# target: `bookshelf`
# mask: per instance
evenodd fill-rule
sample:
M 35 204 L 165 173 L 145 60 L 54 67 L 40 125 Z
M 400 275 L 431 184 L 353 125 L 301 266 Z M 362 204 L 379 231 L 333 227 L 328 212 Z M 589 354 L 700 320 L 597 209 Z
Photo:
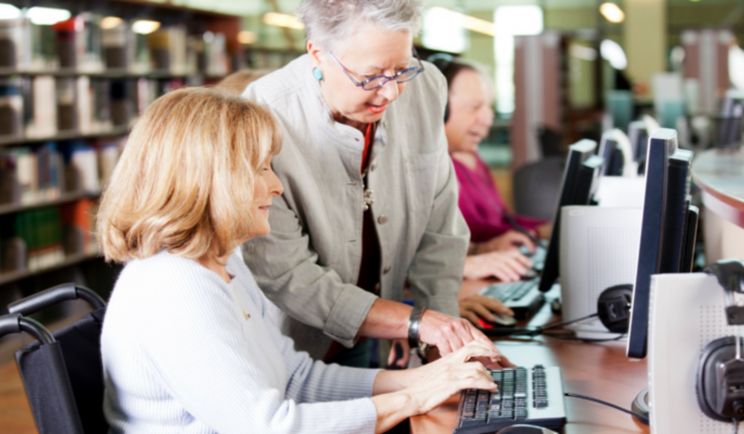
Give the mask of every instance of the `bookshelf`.
M 133 0 L 36 0 L 32 1 L 5 1 L 20 8 L 35 6 L 62 8 L 72 13 L 68 19 L 49 25 L 35 23 L 26 15 L 13 19 L 0 20 L 0 310 L 14 297 L 26 295 L 64 281 L 75 281 L 108 293 L 120 267 L 106 265 L 101 258 L 93 235 L 97 202 L 124 144 L 131 125 L 145 108 L 161 94 L 183 86 L 211 84 L 236 69 L 245 66 L 251 54 L 243 49 L 237 39 L 242 20 L 239 16 L 170 4 Z M 136 30 L 137 21 L 144 19 L 158 22 L 159 28 L 146 31 Z

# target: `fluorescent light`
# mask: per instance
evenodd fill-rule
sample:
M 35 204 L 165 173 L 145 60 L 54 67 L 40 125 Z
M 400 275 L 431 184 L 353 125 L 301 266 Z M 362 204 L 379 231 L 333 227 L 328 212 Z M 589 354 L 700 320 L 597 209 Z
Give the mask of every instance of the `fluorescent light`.
M 452 52 L 463 52 L 467 47 L 467 41 L 465 29 L 459 21 L 453 20 L 447 10 L 442 8 L 430 8 L 425 11 L 423 22 L 422 42 L 424 46 L 437 50 Z
M 304 29 L 304 26 L 297 17 L 292 15 L 273 12 L 269 12 L 263 15 L 263 21 L 265 24 L 280 27 L 290 28 L 300 30 Z
M 495 24 L 497 31 L 496 40 L 500 37 L 508 35 L 512 36 L 521 35 L 538 35 L 542 33 L 544 29 L 543 9 L 537 5 L 509 5 L 505 6 L 500 6 L 495 10 L 494 15 Z
M 589 61 L 593 61 L 597 59 L 597 54 L 596 50 L 590 47 L 585 46 L 577 44 L 572 44 L 569 48 L 569 54 L 573 57 L 583 60 Z
M 31 7 L 26 13 L 26 15 L 33 24 L 38 25 L 53 25 L 61 21 L 67 20 L 71 17 L 71 13 L 67 10 L 63 9 L 42 7 Z
M 600 45 L 600 51 L 602 58 L 606 59 L 614 69 L 623 70 L 627 67 L 627 58 L 623 49 L 617 42 L 609 39 L 604 39 Z
M 114 16 L 108 16 L 103 18 L 102 19 L 100 25 L 102 29 L 107 30 L 112 29 L 117 27 L 123 23 L 123 21 L 121 18 Z
M 608 21 L 612 23 L 620 23 L 624 21 L 625 15 L 624 13 L 617 4 L 610 2 L 605 2 L 600 5 L 599 10 L 602 16 Z
M 137 20 L 133 22 L 132 28 L 133 32 L 140 34 L 145 35 L 152 33 L 160 28 L 161 24 L 160 22 L 151 20 Z
M 433 7 L 429 10 L 433 10 L 442 15 L 449 15 L 452 21 L 471 31 L 481 33 L 490 36 L 495 36 L 495 27 L 493 22 L 492 22 L 467 15 L 446 8 L 438 7 Z
M 249 45 L 255 43 L 257 39 L 255 32 L 243 30 L 239 32 L 237 38 L 239 43 L 245 45 Z
M 21 16 L 21 11 L 16 7 L 10 4 L 0 3 L 0 19 L 5 20 L 10 20 L 18 18 Z

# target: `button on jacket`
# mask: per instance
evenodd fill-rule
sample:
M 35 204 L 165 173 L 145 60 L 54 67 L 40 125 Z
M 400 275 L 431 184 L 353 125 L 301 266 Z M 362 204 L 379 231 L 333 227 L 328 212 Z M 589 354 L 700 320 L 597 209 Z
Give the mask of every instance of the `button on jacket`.
M 284 194 L 274 200 L 270 213 L 271 234 L 252 240 L 244 246 L 244 258 L 266 295 L 290 316 L 282 329 L 295 339 L 297 348 L 308 351 L 314 358 L 322 358 L 332 339 L 350 347 L 376 296 L 356 286 L 362 254 L 362 226 L 364 207 L 364 187 L 360 170 L 364 138 L 358 129 L 333 121 L 329 108 L 322 99 L 319 84 L 312 75 L 313 64 L 307 54 L 251 84 L 242 95 L 267 106 L 278 119 L 284 145 L 272 164 L 284 187 Z M 458 209 L 456 177 L 448 154 L 442 119 L 447 94 L 445 80 L 433 65 L 426 63 L 424 72 L 408 83 L 400 98 L 389 105 L 377 128 L 367 178 L 372 200 L 371 206 L 381 251 L 381 297 L 400 301 L 405 284 L 410 284 L 415 303 L 457 316 L 457 297 L 469 236 L 468 229 Z

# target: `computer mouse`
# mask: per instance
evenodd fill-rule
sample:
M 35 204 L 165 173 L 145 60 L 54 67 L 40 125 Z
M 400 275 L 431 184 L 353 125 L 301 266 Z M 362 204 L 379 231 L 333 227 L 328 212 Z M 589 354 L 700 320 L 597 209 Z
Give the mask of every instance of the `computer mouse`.
M 489 329 L 503 327 L 514 327 L 516 324 L 516 320 L 514 317 L 507 315 L 494 313 L 495 320 L 489 321 L 483 319 L 479 319 L 479 327 L 483 329 Z
M 519 424 L 509 426 L 497 431 L 497 434 L 558 434 L 556 432 L 546 428 L 534 425 Z

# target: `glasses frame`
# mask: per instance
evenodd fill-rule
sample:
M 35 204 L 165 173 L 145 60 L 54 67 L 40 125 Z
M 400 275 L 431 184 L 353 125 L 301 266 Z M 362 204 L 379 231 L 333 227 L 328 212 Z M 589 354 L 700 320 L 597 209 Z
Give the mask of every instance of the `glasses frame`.
M 383 74 L 376 75 L 362 80 L 358 80 L 353 76 L 363 76 L 346 67 L 333 53 L 329 51 L 330 57 L 341 67 L 345 74 L 355 86 L 367 91 L 373 91 L 381 89 L 390 82 L 402 83 L 410 81 L 420 75 L 424 70 L 424 66 L 415 49 L 413 51 L 413 55 L 418 65 L 408 67 L 396 72 L 394 76 L 390 76 Z M 399 82 L 397 79 L 410 70 L 414 70 L 416 72 L 412 76 Z M 380 79 L 384 80 L 380 85 L 372 88 L 365 88 L 369 83 Z

